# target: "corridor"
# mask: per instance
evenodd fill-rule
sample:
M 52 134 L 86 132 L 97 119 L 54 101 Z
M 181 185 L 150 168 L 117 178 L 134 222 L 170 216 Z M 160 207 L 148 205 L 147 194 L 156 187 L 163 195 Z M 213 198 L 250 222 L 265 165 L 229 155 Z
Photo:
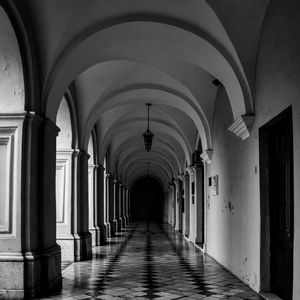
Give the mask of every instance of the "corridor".
M 192 245 L 184 240 L 167 225 L 161 227 L 153 223 L 138 223 L 127 227 L 115 238 L 110 238 L 108 245 L 95 247 L 93 253 L 93 259 L 89 261 L 73 263 L 63 269 L 63 288 L 61 294 L 46 299 L 170 299 L 263 299 L 223 268 L 208 256 L 203 254 Z

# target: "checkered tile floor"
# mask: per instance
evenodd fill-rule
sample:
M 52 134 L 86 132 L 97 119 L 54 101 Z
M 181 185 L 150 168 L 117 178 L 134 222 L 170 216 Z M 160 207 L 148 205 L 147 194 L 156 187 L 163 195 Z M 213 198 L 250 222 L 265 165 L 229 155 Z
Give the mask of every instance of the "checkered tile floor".
M 63 271 L 63 289 L 61 294 L 44 299 L 146 299 L 228 299 L 236 300 L 241 299 L 263 299 L 213 260 L 197 250 L 166 226 L 162 229 L 155 224 L 135 224 L 125 230 L 116 238 L 112 238 L 109 245 L 94 248 L 93 260 L 89 261 L 74 263 L 66 267 Z

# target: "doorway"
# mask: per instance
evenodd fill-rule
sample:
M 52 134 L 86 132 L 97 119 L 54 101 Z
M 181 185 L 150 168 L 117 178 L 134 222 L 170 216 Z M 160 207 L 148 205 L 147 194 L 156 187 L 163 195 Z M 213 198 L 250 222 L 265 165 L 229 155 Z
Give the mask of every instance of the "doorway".
M 131 213 L 133 221 L 144 221 L 162 223 L 163 219 L 163 204 L 164 196 L 163 189 L 160 183 L 156 180 L 150 177 L 144 177 L 139 180 L 134 184 L 132 188 L 131 201 Z
M 260 142 L 260 172 L 261 194 L 261 216 L 262 232 L 261 236 L 262 274 L 262 288 L 271 292 L 286 300 L 292 299 L 293 263 L 293 217 L 294 213 L 293 196 L 293 143 L 292 120 L 292 109 L 288 108 L 261 128 L 259 132 Z

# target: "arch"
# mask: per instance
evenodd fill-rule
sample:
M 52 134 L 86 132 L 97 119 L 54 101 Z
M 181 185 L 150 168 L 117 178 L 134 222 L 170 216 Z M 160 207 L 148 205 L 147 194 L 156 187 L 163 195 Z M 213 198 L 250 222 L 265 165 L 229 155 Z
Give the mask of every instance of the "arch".
M 206 70 L 215 77 L 219 79 L 225 87 L 229 96 L 234 117 L 253 112 L 253 106 L 251 92 L 244 72 L 240 62 L 235 52 L 231 52 L 211 35 L 192 24 L 179 20 L 162 16 L 145 15 L 128 15 L 121 18 L 111 19 L 109 21 L 95 25 L 79 35 L 70 42 L 59 55 L 48 75 L 44 85 L 43 94 L 44 111 L 50 119 L 52 115 L 49 103 L 54 104 L 55 110 L 55 99 L 65 88 L 74 78 L 68 77 L 66 70 L 70 69 L 70 72 L 76 76 L 89 67 L 101 61 L 115 59 L 116 57 L 125 59 L 124 52 L 118 53 L 116 51 L 103 53 L 104 49 L 103 45 L 98 49 L 94 41 L 104 38 L 105 34 L 113 37 L 111 30 L 116 32 L 121 28 L 127 27 L 136 28 L 147 27 L 147 33 L 149 36 L 150 28 L 163 29 L 162 32 L 169 30 L 176 32 L 178 36 L 193 40 L 192 44 L 196 47 L 197 43 L 200 48 L 198 49 L 193 49 L 193 53 L 199 53 L 197 57 L 202 68 Z M 81 65 L 75 66 L 70 65 L 76 61 L 76 57 L 81 55 L 81 51 L 86 50 L 87 48 L 96 52 L 89 51 L 90 54 L 85 61 L 81 61 Z M 208 52 L 215 62 L 215 66 L 209 65 L 206 56 L 200 55 L 199 49 L 204 51 Z M 130 60 L 134 61 L 138 61 L 135 52 L 135 57 L 131 56 Z M 127 57 L 131 55 L 130 51 L 126 51 Z M 180 53 L 184 53 L 188 50 L 184 48 Z M 94 47 L 89 47 L 89 43 L 93 43 Z M 62 84 L 59 89 L 57 83 Z M 62 77 L 67 74 L 66 78 Z M 173 34 L 169 36 L 177 36 Z M 55 91 L 57 87 L 59 91 Z M 223 68 L 221 73 L 221 67 Z
M 57 148 L 56 146 L 56 238 L 57 242 L 61 247 L 62 261 L 74 261 L 75 257 L 75 246 L 73 236 L 74 225 L 77 221 L 74 217 L 74 205 L 72 188 L 74 183 L 73 170 L 74 170 L 73 157 L 74 147 L 77 143 L 76 141 L 77 125 L 72 112 L 72 101 L 70 101 L 70 95 L 61 99 L 59 108 L 57 112 L 56 123 L 60 130 L 60 131 L 56 139 Z
M 123 142 L 125 143 L 121 143 L 115 151 L 112 158 L 112 164 L 114 165 L 119 161 L 124 161 L 126 158 L 128 154 L 136 153 L 139 151 L 143 151 L 144 153 L 144 146 L 137 146 L 136 143 L 136 137 L 134 136 Z M 163 139 L 157 139 L 157 137 L 155 141 L 156 147 L 156 151 L 161 155 L 165 157 L 167 152 L 168 157 L 171 161 L 173 165 L 173 167 L 177 169 L 177 170 L 179 174 L 182 168 L 182 163 L 181 163 L 179 154 L 174 151 L 173 150 Z
M 135 127 L 142 122 L 143 127 L 147 119 L 141 120 L 135 118 L 131 118 L 130 121 L 130 125 L 128 125 L 128 120 L 122 120 L 115 122 L 111 129 L 106 133 L 102 140 L 102 151 L 100 151 L 101 155 L 99 156 L 102 161 L 105 150 L 109 144 L 111 136 L 114 134 L 120 133 L 125 131 L 129 131 L 127 138 L 129 138 L 136 133 L 131 131 L 137 128 Z M 167 124 L 162 124 L 159 122 L 152 120 L 151 124 L 153 132 L 157 132 L 170 136 L 178 142 L 182 149 L 189 164 L 191 160 L 191 148 L 189 144 L 183 134 L 179 132 L 169 125 Z
M 201 137 L 201 141 L 203 142 L 202 149 L 208 149 L 212 148 L 210 128 L 208 121 L 199 104 L 196 99 L 191 99 L 183 94 L 173 89 L 164 87 L 164 86 L 152 84 L 140 84 L 125 87 L 99 98 L 95 104 L 87 120 L 87 123 L 85 127 L 87 132 L 92 128 L 101 115 L 110 110 L 121 105 L 138 104 L 142 102 L 150 102 L 155 105 L 169 106 L 180 110 L 190 117 L 194 123 Z M 151 92 L 151 98 L 147 96 L 148 92 Z M 83 141 L 83 145 L 87 142 Z
M 131 189 L 133 188 L 138 181 L 143 180 L 147 178 L 148 178 L 148 176 L 144 175 L 145 176 L 141 176 L 137 177 L 134 181 L 132 181 L 131 185 Z M 164 188 L 164 184 L 160 177 L 157 177 L 156 175 L 153 175 L 149 176 L 149 177 L 154 179 L 160 184 L 162 188 Z
M 66 100 L 70 114 L 71 125 L 72 129 L 72 146 L 70 146 L 74 149 L 78 148 L 79 141 L 79 137 L 78 122 L 77 109 L 75 105 L 75 100 L 73 94 L 69 88 L 64 95 L 64 99 Z
M 141 152 L 133 153 L 129 154 L 126 158 L 126 160 L 121 162 L 119 168 L 122 171 L 121 176 L 121 181 L 126 180 L 125 175 L 123 178 L 122 176 L 130 166 L 134 166 L 140 161 L 145 163 L 146 162 L 143 151 L 139 151 Z M 151 157 L 148 161 L 152 163 L 150 164 L 155 163 L 160 164 L 164 171 L 168 174 L 170 178 L 175 175 L 175 171 L 170 162 L 163 156 L 154 152 L 155 153 L 151 153 Z
M 92 246 L 96 245 L 98 240 L 97 231 L 98 227 L 97 226 L 97 196 L 96 198 L 97 192 L 97 186 L 95 173 L 97 162 L 97 152 L 95 130 L 93 129 L 90 135 L 87 154 L 89 155 L 88 164 L 88 214 L 88 218 L 89 230 L 92 236 Z
M 73 145 L 74 145 L 73 128 L 72 116 L 69 107 L 68 103 L 65 97 L 64 96 L 62 100 L 60 103 L 59 110 L 58 108 L 56 123 L 59 128 L 60 128 L 60 131 L 57 137 L 57 150 L 61 150 L 68 149 L 70 150 L 74 148 Z
M 133 183 L 140 178 L 144 176 L 145 178 L 145 170 L 138 169 L 134 169 L 126 175 L 127 180 L 126 181 L 126 185 L 130 188 L 128 189 L 132 189 Z M 170 178 L 167 177 L 166 174 L 161 175 L 161 171 L 153 168 L 151 168 L 150 171 L 151 174 L 150 177 L 156 177 L 165 189 L 167 189 L 168 186 L 170 181 Z

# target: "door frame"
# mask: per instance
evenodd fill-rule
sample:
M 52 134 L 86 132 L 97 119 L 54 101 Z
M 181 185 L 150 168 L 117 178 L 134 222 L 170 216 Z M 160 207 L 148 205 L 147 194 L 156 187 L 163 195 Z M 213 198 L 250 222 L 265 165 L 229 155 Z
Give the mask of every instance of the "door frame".
M 273 126 L 284 119 L 291 122 L 291 128 L 292 132 L 291 137 L 292 150 L 291 161 L 291 178 L 290 182 L 291 188 L 291 222 L 292 226 L 291 230 L 292 252 L 291 256 L 292 264 L 293 266 L 294 244 L 294 172 L 293 151 L 294 153 L 293 144 L 293 127 L 292 108 L 291 106 L 273 118 L 264 125 L 259 128 L 259 149 L 260 183 L 260 200 L 261 220 L 260 243 L 260 290 L 263 292 L 271 292 L 271 272 L 270 245 L 271 239 L 270 232 L 271 234 L 270 221 L 270 200 L 269 189 L 270 187 L 268 170 L 269 168 L 269 134 Z M 293 267 L 290 274 L 291 278 L 291 293 L 293 293 Z

